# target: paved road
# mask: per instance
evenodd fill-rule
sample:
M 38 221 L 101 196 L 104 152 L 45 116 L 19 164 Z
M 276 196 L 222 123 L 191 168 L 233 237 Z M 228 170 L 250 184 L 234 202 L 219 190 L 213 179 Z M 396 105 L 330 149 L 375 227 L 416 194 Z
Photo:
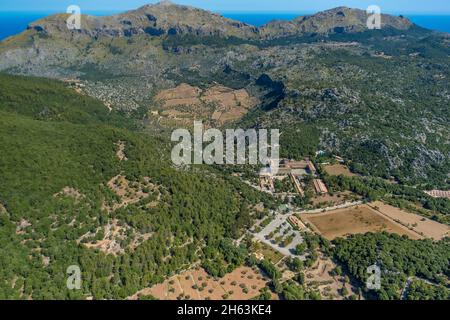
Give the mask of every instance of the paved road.
M 331 207 L 329 207 L 318 209 L 301 211 L 295 212 L 298 214 L 310 214 L 319 213 L 341 209 L 355 206 L 363 204 L 363 201 L 357 201 L 355 202 L 347 202 L 343 204 Z
M 414 277 L 409 277 L 407 280 L 405 285 L 402 291 L 401 296 L 401 300 L 406 300 L 406 298 L 407 292 L 414 279 Z
M 431 282 L 428 280 L 421 278 L 413 276 L 411 277 L 409 277 L 406 282 L 401 294 L 401 300 L 406 300 L 408 290 L 414 280 L 422 281 L 430 285 L 436 286 L 436 284 Z

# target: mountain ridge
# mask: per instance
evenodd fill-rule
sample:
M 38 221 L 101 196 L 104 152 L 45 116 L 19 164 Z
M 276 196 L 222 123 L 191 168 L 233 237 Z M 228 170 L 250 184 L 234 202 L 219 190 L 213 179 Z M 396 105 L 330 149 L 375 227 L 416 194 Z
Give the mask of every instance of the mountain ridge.
M 328 10 L 322 11 L 312 15 L 299 16 L 290 21 L 273 21 L 261 27 L 262 33 L 267 37 L 279 37 L 281 31 L 282 36 L 288 36 L 306 34 L 321 34 L 323 35 L 341 33 L 356 33 L 368 30 L 367 23 L 369 16 L 366 11 L 347 7 L 337 7 Z M 399 30 L 407 30 L 415 26 L 411 21 L 401 16 L 397 17 L 391 15 L 381 14 L 381 28 L 390 27 Z M 273 32 L 274 30 L 279 32 Z
M 200 36 L 228 36 L 247 37 L 251 38 L 258 33 L 256 28 L 245 23 L 226 18 L 214 13 L 204 10 L 188 6 L 171 4 L 164 2 L 146 5 L 136 9 L 114 15 L 102 17 L 87 15 L 82 15 L 81 26 L 79 33 L 85 34 L 91 36 L 125 36 L 127 37 L 142 34 L 147 34 L 154 36 L 186 34 L 194 34 Z M 66 19 L 70 16 L 67 14 L 56 14 L 29 24 L 28 28 L 51 35 L 56 32 L 67 31 L 66 24 Z
M 367 30 L 367 21 L 368 15 L 366 11 L 344 7 L 338 7 L 306 16 L 300 16 L 290 21 L 272 21 L 260 27 L 255 26 L 239 21 L 223 17 L 219 14 L 189 6 L 175 4 L 168 2 L 161 2 L 156 4 L 149 4 L 133 10 L 110 16 L 101 17 L 86 15 L 82 15 L 82 29 L 78 32 L 91 36 L 124 36 L 128 37 L 140 34 L 148 34 L 152 36 L 175 35 L 184 35 L 232 37 L 247 39 L 258 39 L 277 38 L 295 35 L 301 35 L 314 33 L 324 35 L 339 33 L 355 33 Z M 31 23 L 28 28 L 48 35 L 52 35 L 59 32 L 68 31 L 65 25 L 68 14 L 57 14 Z M 402 16 L 398 17 L 382 14 L 382 27 L 391 27 L 398 30 L 407 30 L 415 25 L 410 21 Z

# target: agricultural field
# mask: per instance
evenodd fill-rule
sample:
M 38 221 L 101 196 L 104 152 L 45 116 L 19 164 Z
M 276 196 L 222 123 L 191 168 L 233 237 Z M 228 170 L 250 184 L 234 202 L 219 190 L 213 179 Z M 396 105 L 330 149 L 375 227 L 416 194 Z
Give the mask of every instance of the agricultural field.
M 380 201 L 377 201 L 370 204 L 369 203 L 370 207 L 386 216 L 387 217 L 404 226 L 425 237 L 434 239 L 435 240 L 440 240 L 445 237 L 450 235 L 450 227 L 419 215 L 412 213 L 410 213 L 390 205 L 384 203 Z
M 370 232 L 382 232 L 395 233 L 401 235 L 406 235 L 412 239 L 418 239 L 422 238 L 420 235 L 399 224 L 392 221 L 378 212 L 366 205 L 337 210 L 319 214 L 304 214 L 300 215 L 301 219 L 310 225 L 317 232 L 329 240 L 354 234 L 364 234 Z
M 182 121 L 187 122 L 200 118 L 209 119 L 221 124 L 240 119 L 252 108 L 258 103 L 258 100 L 250 95 L 245 89 L 235 90 L 224 86 L 216 85 L 206 90 L 184 83 L 174 88 L 161 91 L 156 95 L 155 100 L 162 106 L 161 115 L 178 122 Z
M 340 164 L 335 164 L 331 165 L 328 165 L 324 167 L 324 169 L 327 173 L 328 174 L 332 176 L 337 176 L 342 175 L 348 177 L 352 177 L 357 175 L 353 173 L 352 173 L 347 166 Z
M 334 195 L 327 194 L 319 195 L 315 196 L 312 200 L 312 204 L 319 207 L 340 205 L 351 201 L 359 200 L 360 198 L 359 196 L 348 191 L 344 191 L 346 192 L 341 192 L 333 194 Z
M 240 267 L 221 278 L 216 279 L 208 275 L 203 268 L 198 268 L 189 270 L 168 279 L 163 283 L 142 290 L 129 298 L 132 300 L 138 299 L 144 296 L 151 296 L 160 300 L 224 300 L 228 299 L 233 300 L 248 300 L 260 295 L 260 290 L 267 286 L 268 279 L 257 270 L 247 267 Z

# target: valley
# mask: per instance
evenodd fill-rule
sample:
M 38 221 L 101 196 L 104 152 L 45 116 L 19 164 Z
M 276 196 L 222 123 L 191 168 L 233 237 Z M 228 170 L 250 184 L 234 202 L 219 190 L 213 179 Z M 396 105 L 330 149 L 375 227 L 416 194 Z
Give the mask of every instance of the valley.
M 274 21 L 258 28 L 214 13 L 165 1 L 115 15 L 99 17 L 83 15 L 81 30 L 66 29 L 67 14 L 52 15 L 30 24 L 27 30 L 0 42 L 0 266 L 0 299 L 61 300 L 274 300 L 448 299 L 450 292 L 450 200 L 446 194 L 450 188 L 450 43 L 448 34 L 423 29 L 402 16 L 384 15 L 381 30 L 367 30 L 365 10 L 340 7 L 286 21 Z M 182 128 L 192 131 L 194 121 L 202 121 L 208 129 L 280 129 L 279 172 L 260 165 L 175 165 L 171 158 L 171 131 Z M 67 267 L 76 265 L 81 269 L 83 282 L 80 290 L 71 290 L 66 286 Z M 367 288 L 368 267 L 382 266 L 381 290 Z

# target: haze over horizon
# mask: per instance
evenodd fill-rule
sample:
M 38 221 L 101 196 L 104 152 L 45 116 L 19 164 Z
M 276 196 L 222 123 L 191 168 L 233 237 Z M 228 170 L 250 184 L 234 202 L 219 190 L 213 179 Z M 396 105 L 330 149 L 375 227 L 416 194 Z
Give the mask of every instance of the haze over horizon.
M 312 3 L 305 0 L 280 0 L 275 2 L 272 0 L 248 0 L 244 2 L 235 0 L 222 1 L 196 0 L 177 0 L 172 2 L 177 4 L 188 5 L 216 12 L 253 12 L 257 13 L 266 12 L 315 12 L 341 6 L 364 9 L 371 5 L 377 5 L 381 7 L 382 11 L 387 13 L 424 14 L 450 14 L 450 2 L 445 0 L 431 0 L 426 2 L 415 0 L 399 0 L 394 2 L 387 0 L 322 0 Z M 124 11 L 136 8 L 147 4 L 160 2 L 157 0 L 131 0 L 124 3 L 123 2 L 111 4 L 109 0 L 98 0 L 94 1 L 82 0 L 75 1 L 71 0 L 63 0 L 59 1 L 51 0 L 43 0 L 38 2 L 27 0 L 7 0 L 0 3 L 0 11 L 63 11 L 70 5 L 79 5 L 84 11 Z

